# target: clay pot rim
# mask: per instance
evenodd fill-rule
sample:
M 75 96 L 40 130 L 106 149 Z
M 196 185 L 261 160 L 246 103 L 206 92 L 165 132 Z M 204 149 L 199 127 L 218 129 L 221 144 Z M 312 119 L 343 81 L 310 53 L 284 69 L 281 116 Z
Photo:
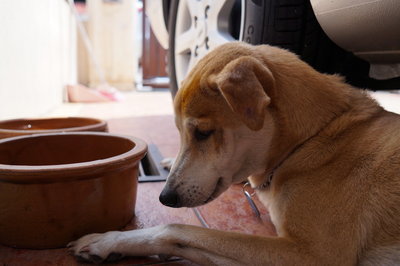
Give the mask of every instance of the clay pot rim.
M 104 128 L 107 126 L 107 122 L 103 120 L 95 118 L 89 117 L 50 117 L 48 118 L 28 118 L 14 119 L 4 120 L 0 121 L 0 133 L 7 133 L 26 134 L 30 134 L 53 133 L 62 132 L 77 131 L 89 131 L 93 130 L 97 128 Z M 70 119 L 89 120 L 94 121 L 97 123 L 84 126 L 73 127 L 59 128 L 51 129 L 35 130 L 11 129 L 1 128 L 2 123 L 22 121 L 44 121 L 49 120 L 47 121 L 54 120 L 67 120 Z
M 0 182 L 19 183 L 54 183 L 58 182 L 80 180 L 85 179 L 98 178 L 100 174 L 104 174 L 111 171 L 121 171 L 127 168 L 134 167 L 145 155 L 147 151 L 147 144 L 142 140 L 135 137 L 123 135 L 98 132 L 60 132 L 56 133 L 48 133 L 42 134 L 26 135 L 2 139 L 0 139 L 0 145 L 6 142 L 18 141 L 19 139 L 36 138 L 51 136 L 80 135 L 90 135 L 124 139 L 133 142 L 134 146 L 129 150 L 118 155 L 103 159 L 77 163 L 53 165 L 16 165 L 0 164 Z

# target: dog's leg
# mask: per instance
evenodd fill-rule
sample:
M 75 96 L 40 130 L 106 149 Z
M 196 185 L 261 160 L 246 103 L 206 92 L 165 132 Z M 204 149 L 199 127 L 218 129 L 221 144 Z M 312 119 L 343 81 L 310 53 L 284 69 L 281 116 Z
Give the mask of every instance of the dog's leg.
M 103 234 L 94 234 L 85 236 L 69 245 L 74 255 L 83 259 L 96 262 L 111 260 L 125 256 L 143 256 L 161 254 L 183 257 L 202 265 L 311 265 L 316 264 L 302 246 L 285 238 L 270 238 L 208 229 L 187 225 L 167 225 L 150 228 L 123 232 L 110 232 Z

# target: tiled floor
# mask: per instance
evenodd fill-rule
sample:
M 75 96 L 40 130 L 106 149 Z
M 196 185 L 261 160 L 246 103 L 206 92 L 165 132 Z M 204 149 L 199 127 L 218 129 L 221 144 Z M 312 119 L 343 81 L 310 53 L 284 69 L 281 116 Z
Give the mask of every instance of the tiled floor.
M 86 104 L 66 104 L 55 109 L 45 116 L 88 116 L 106 119 L 109 124 L 110 132 L 137 136 L 150 143 L 156 144 L 163 156 L 168 157 L 176 156 L 179 146 L 179 140 L 178 133 L 174 125 L 171 97 L 168 91 L 159 91 L 157 92 L 133 92 L 125 95 L 125 101 L 118 103 Z M 234 186 L 216 200 L 204 206 L 198 208 L 206 223 L 212 228 L 264 235 L 274 235 L 275 231 L 267 212 L 256 199 L 261 211 L 261 219 L 257 219 L 253 214 L 248 203 L 242 193 L 241 186 Z M 165 223 L 184 223 L 202 226 L 192 210 L 187 208 L 175 209 L 164 207 L 158 201 L 158 196 L 163 186 L 163 182 L 158 183 L 143 183 L 139 185 L 135 218 L 127 225 L 126 229 L 142 228 Z M 65 249 L 43 250 L 26 250 L 9 248 L 0 246 L 0 264 L 9 266 L 18 265 L 30 266 L 39 265 L 83 265 L 70 256 Z M 149 265 L 153 264 L 182 265 L 192 265 L 189 261 L 179 260 L 162 263 L 156 258 L 129 258 L 117 263 L 107 265 Z M 400 94 L 382 93 L 375 93 L 374 97 L 389 110 L 400 113 Z

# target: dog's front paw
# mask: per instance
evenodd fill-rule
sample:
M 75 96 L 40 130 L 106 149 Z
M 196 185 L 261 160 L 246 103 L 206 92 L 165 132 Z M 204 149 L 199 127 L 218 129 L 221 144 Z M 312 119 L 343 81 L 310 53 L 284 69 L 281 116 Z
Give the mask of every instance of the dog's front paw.
M 77 240 L 69 243 L 67 246 L 72 254 L 79 260 L 87 261 L 97 263 L 115 261 L 121 259 L 124 255 L 118 251 L 118 240 L 121 236 L 122 232 L 113 231 L 102 234 L 91 234 L 84 236 Z

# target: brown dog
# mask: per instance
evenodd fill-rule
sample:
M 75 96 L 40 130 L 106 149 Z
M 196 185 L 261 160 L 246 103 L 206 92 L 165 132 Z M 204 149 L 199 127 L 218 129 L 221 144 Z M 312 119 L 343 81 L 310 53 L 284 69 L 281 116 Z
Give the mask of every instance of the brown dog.
M 218 196 L 233 183 L 243 182 L 248 178 L 262 201 L 267 205 L 279 237 L 270 238 L 208 229 L 185 225 L 169 225 L 125 232 L 112 232 L 85 236 L 70 245 L 75 255 L 89 260 L 94 257 L 105 259 L 112 253 L 127 256 L 162 254 L 181 256 L 203 265 L 392 265 L 400 263 L 400 119 L 398 115 L 385 111 L 363 92 L 344 83 L 340 77 L 318 73 L 290 52 L 265 45 L 253 46 L 240 43 L 229 43 L 218 48 L 202 59 L 189 75 L 175 99 L 176 123 L 181 135 L 181 149 L 160 198 L 161 202 L 172 207 L 191 207 L 205 204 Z

